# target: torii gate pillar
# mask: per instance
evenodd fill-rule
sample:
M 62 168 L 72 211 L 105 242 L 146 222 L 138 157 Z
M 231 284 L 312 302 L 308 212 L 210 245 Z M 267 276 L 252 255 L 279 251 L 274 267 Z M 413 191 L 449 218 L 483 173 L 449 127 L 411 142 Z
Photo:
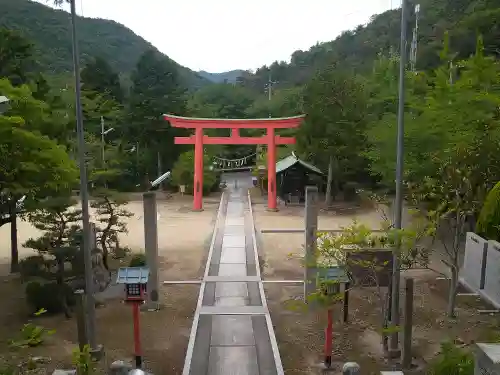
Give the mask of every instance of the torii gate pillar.
M 203 190 L 203 168 L 204 170 L 203 161 L 203 128 L 195 128 L 195 150 L 194 173 L 194 189 L 193 210 L 198 211 L 203 210 L 202 204 Z
M 277 211 L 276 161 L 276 145 L 295 144 L 295 137 L 282 137 L 275 134 L 275 129 L 294 128 L 299 126 L 305 116 L 303 115 L 285 118 L 247 119 L 214 119 L 190 118 L 171 115 L 164 115 L 165 120 L 169 121 L 173 127 L 188 128 L 196 130 L 194 136 L 186 137 L 175 137 L 175 144 L 194 144 L 195 148 L 194 173 L 193 211 L 201 211 L 203 208 L 202 204 L 203 188 L 203 145 L 207 144 L 260 145 L 266 144 L 268 148 L 268 210 Z M 217 128 L 231 129 L 231 137 L 209 137 L 204 135 L 204 128 L 212 129 Z M 239 134 L 239 129 L 256 129 L 263 128 L 267 130 L 267 135 L 259 137 L 241 137 Z
M 268 146 L 267 168 L 268 172 L 268 205 L 267 209 L 270 211 L 277 211 L 277 202 L 276 179 L 276 145 L 275 132 L 274 128 L 267 128 Z

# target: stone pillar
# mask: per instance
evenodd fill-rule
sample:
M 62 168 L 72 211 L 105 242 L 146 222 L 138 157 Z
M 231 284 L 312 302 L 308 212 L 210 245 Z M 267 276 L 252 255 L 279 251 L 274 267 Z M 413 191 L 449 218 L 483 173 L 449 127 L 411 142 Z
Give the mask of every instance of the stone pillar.
M 315 186 L 307 186 L 305 192 L 305 256 L 305 264 L 304 268 L 305 272 L 304 277 L 304 301 L 307 302 L 310 295 L 316 291 L 316 246 L 317 238 L 318 216 L 318 188 Z
M 156 196 L 154 192 L 147 192 L 143 194 L 144 222 L 145 251 L 146 255 L 146 263 L 150 273 L 147 288 L 147 297 L 148 295 L 147 306 L 148 309 L 158 309 L 159 305 L 159 291 L 158 268 L 158 242 L 157 219 L 157 211 Z
M 474 349 L 474 354 L 475 364 L 474 375 L 492 374 L 494 375 L 499 374 L 500 370 L 500 344 L 477 343 Z

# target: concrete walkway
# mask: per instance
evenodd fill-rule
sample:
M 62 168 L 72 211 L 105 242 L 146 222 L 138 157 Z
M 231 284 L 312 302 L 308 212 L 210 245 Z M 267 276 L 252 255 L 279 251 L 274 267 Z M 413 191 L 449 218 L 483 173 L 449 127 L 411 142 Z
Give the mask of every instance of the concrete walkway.
M 251 207 L 247 191 L 252 182 L 249 174 L 225 175 L 228 188 L 222 197 L 217 220 L 196 310 L 184 366 L 183 375 L 283 375 L 283 370 L 271 321 L 265 298 L 260 272 Z

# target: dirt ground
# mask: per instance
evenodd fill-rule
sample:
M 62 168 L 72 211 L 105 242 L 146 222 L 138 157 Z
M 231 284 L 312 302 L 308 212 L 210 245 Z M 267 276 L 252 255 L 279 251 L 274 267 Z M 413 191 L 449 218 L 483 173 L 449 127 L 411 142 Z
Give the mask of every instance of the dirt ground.
M 160 282 L 167 280 L 191 280 L 201 278 L 212 234 L 220 196 L 216 195 L 205 199 L 203 212 L 191 212 L 192 197 L 176 197 L 166 200 L 158 199 L 158 228 L 160 264 Z M 171 285 L 162 287 L 160 297 L 163 308 L 157 312 L 141 312 L 143 347 L 145 355 L 145 366 L 156 375 L 181 374 L 199 289 L 198 285 Z M 108 364 L 117 359 L 131 359 L 133 351 L 132 308 L 118 300 L 109 300 L 97 309 L 97 327 L 98 341 L 105 346 L 106 358 L 98 366 L 103 369 Z M 75 319 L 66 320 L 61 316 L 37 318 L 36 323 L 48 328 L 55 328 L 57 332 L 38 348 L 30 349 L 30 354 L 51 358 L 50 362 L 45 368 L 50 372 L 55 368 L 69 368 L 71 364 L 71 353 L 78 341 Z M 17 279 L 4 274 L 0 279 L 0 295 L 5 296 L 13 296 L 0 312 L 0 325 L 9 328 L 2 331 L 0 338 L 0 353 L 7 353 L 7 341 L 18 336 L 19 330 L 29 319 L 25 303 L 23 287 Z M 129 233 L 122 236 L 121 244 L 129 247 L 135 252 L 143 252 L 144 234 L 141 201 L 130 201 L 126 208 L 135 214 L 127 220 Z M 1 257 L 7 258 L 10 245 L 10 227 L 4 226 L 0 231 L 0 241 Z M 37 230 L 24 222 L 19 222 L 19 244 L 37 234 Z M 21 257 L 30 254 L 29 250 L 21 249 Z M 4 269 L 9 269 L 5 263 Z
M 477 314 L 477 308 L 483 305 L 473 297 L 459 297 L 458 319 L 450 322 L 444 316 L 446 301 L 446 282 L 436 280 L 436 275 L 429 272 L 411 271 L 415 278 L 414 353 L 418 363 L 431 359 L 439 349 L 439 344 L 446 339 L 457 339 L 466 344 L 476 341 L 487 341 L 498 338 L 498 317 Z M 214 224 L 219 197 L 205 198 L 205 210 L 200 213 L 191 212 L 191 197 L 175 197 L 171 200 L 158 200 L 159 248 L 161 267 L 160 280 L 193 280 L 201 277 Z M 161 288 L 163 308 L 157 312 L 145 312 L 141 314 L 143 344 L 146 367 L 156 375 L 181 374 L 198 293 L 198 285 L 172 285 Z M 325 314 L 321 312 L 292 310 L 286 302 L 302 298 L 303 286 L 280 284 L 266 284 L 265 288 L 286 375 L 304 374 L 310 375 L 319 373 L 316 366 L 322 359 L 323 335 Z M 334 313 L 334 362 L 358 361 L 361 365 L 363 373 L 371 374 L 390 367 L 384 360 L 381 348 L 379 300 L 372 289 L 353 289 L 350 298 L 350 320 L 348 324 L 342 324 L 340 306 Z M 131 359 L 133 350 L 131 308 L 117 300 L 110 300 L 97 309 L 98 341 L 106 348 L 106 358 L 98 365 L 102 370 L 115 359 Z M 297 258 L 303 251 L 303 234 L 258 234 L 258 240 L 265 264 L 262 276 L 268 280 L 300 280 L 303 276 L 302 264 Z M 57 330 L 43 345 L 30 351 L 30 355 L 48 356 L 52 360 L 45 367 L 49 374 L 53 368 L 70 368 L 71 353 L 77 342 L 76 324 L 74 319 L 66 320 L 60 316 L 37 318 L 36 323 Z M 23 287 L 18 280 L 0 272 L 0 295 L 4 296 L 4 305 L 0 312 L 0 323 L 4 328 L 0 337 L 0 353 L 7 353 L 7 339 L 15 338 L 23 324 L 29 320 L 24 298 Z M 301 228 L 303 224 L 303 207 L 281 207 L 278 213 L 267 212 L 263 203 L 258 198 L 253 206 L 257 231 L 269 228 Z M 340 204 L 336 209 L 320 213 L 319 229 L 339 228 L 350 223 L 355 218 L 373 228 L 378 226 L 380 216 L 377 212 Z M 143 247 L 142 201 L 131 201 L 127 208 L 135 214 L 128 221 L 129 234 L 122 236 L 121 242 L 138 253 Z M 0 258 L 8 259 L 10 228 L 6 225 L 0 229 Z M 27 223 L 19 222 L 19 243 L 38 233 Z M 31 252 L 23 248 L 20 254 L 25 256 Z
M 415 277 L 413 348 L 416 365 L 423 366 L 439 352 L 441 341 L 456 340 L 460 343 L 468 344 L 479 341 L 487 342 L 498 337 L 498 316 L 478 315 L 477 308 L 488 308 L 474 297 L 458 297 L 457 319 L 451 322 L 445 317 L 447 282 L 436 280 L 437 274 L 427 270 L 416 270 L 403 273 L 402 286 L 406 277 Z M 300 300 L 303 295 L 303 285 L 267 283 L 265 289 L 286 374 L 318 374 L 317 366 L 323 359 L 324 330 L 326 315 L 325 311 L 298 311 L 289 307 L 290 300 Z M 349 311 L 350 320 L 348 324 L 342 324 L 341 305 L 334 311 L 333 361 L 340 364 L 349 361 L 357 361 L 362 367 L 362 373 L 371 374 L 392 367 L 385 360 L 381 345 L 380 324 L 381 320 L 380 301 L 374 289 L 353 289 L 350 294 Z M 259 234 L 260 250 L 265 263 L 263 275 L 266 280 L 299 280 L 303 278 L 302 262 L 296 258 L 303 254 L 304 234 Z M 374 229 L 379 228 L 380 214 L 374 210 L 360 209 L 339 205 L 337 209 L 320 212 L 318 229 L 335 229 L 349 224 L 355 219 Z M 278 213 L 266 212 L 264 203 L 254 200 L 254 214 L 257 230 L 275 228 L 303 228 L 303 207 L 281 207 Z M 401 302 L 405 298 L 401 292 Z

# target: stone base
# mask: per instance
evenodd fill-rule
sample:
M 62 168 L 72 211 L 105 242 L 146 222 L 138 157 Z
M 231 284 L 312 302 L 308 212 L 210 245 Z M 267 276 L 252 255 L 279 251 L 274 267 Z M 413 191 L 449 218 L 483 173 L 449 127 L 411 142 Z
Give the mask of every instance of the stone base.
M 386 353 L 387 358 L 390 359 L 397 359 L 401 357 L 401 351 L 399 348 L 395 349 L 390 349 L 389 347 L 389 349 Z
M 103 345 L 98 344 L 97 347 L 98 348 L 91 349 L 90 352 L 91 358 L 95 361 L 99 361 L 103 358 L 105 354 Z
M 140 306 L 140 311 L 145 312 L 153 312 L 161 310 L 165 307 L 165 305 L 160 303 L 145 303 Z
M 328 374 L 335 373 L 340 374 L 342 369 L 343 364 L 344 363 L 340 362 L 333 361 L 330 367 L 328 367 L 322 362 L 315 365 L 314 368 L 317 369 L 317 373 L 320 374 Z
M 266 211 L 271 212 L 277 212 L 280 210 L 277 208 L 268 208 L 267 206 Z

